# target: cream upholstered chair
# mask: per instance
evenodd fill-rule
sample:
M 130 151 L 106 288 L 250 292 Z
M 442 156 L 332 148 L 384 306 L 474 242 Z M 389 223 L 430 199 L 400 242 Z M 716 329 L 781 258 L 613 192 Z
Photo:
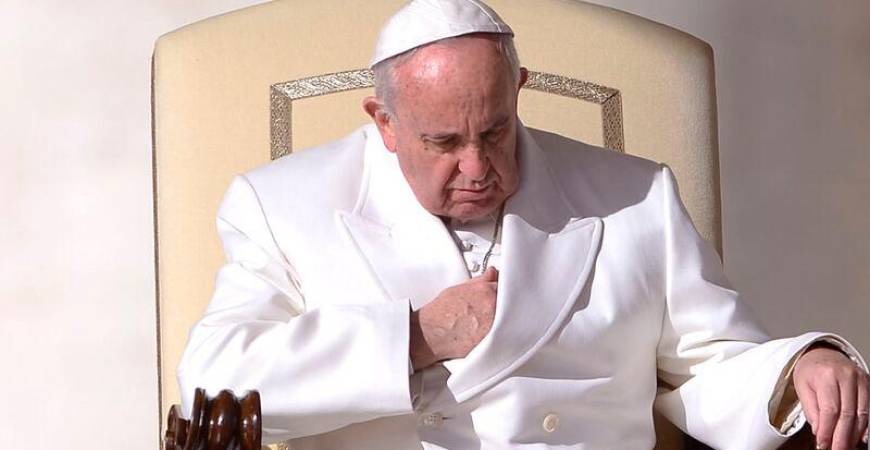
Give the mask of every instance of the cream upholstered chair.
M 368 120 L 360 108 L 361 98 L 370 92 L 371 77 L 365 68 L 381 24 L 402 5 L 402 0 L 278 0 L 201 21 L 164 35 L 157 41 L 153 61 L 153 114 L 157 268 L 158 277 L 160 401 L 162 417 L 179 396 L 175 373 L 191 325 L 200 317 L 210 297 L 215 274 L 223 258 L 214 227 L 217 206 L 232 177 L 282 154 L 340 137 Z M 488 2 L 514 28 L 522 64 L 535 73 L 521 96 L 520 116 L 527 125 L 670 164 L 677 176 L 684 201 L 701 233 L 721 249 L 715 90 L 712 51 L 707 44 L 682 32 L 624 12 L 571 0 L 492 0 Z M 659 428 L 659 448 L 680 448 L 679 439 Z

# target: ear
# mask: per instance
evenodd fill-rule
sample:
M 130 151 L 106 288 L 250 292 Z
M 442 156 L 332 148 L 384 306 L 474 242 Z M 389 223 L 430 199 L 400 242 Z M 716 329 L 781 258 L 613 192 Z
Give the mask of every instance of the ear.
M 362 106 L 364 110 L 372 119 L 382 137 L 385 147 L 391 152 L 396 152 L 396 140 L 394 127 L 395 121 L 392 115 L 386 109 L 383 103 L 378 97 L 372 96 L 364 97 Z
M 520 79 L 518 85 L 518 90 L 524 86 L 528 80 L 528 72 L 527 68 L 521 66 L 520 71 Z

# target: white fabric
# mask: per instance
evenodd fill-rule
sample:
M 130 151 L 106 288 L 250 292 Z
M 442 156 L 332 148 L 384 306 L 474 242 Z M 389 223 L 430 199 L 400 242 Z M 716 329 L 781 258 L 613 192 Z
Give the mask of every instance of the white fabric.
M 775 449 L 784 439 L 770 423 L 770 411 L 791 361 L 811 342 L 823 338 L 839 342 L 857 358 L 853 348 L 834 335 L 815 333 L 769 342 L 729 286 L 714 250 L 697 234 L 680 201 L 673 176 L 667 166 L 519 127 L 520 188 L 507 202 L 503 222 L 497 311 L 491 333 L 466 357 L 407 376 L 410 303 L 427 303 L 444 288 L 469 279 L 465 263 L 444 223 L 421 208 L 374 127 L 366 126 L 340 141 L 289 156 L 238 177 L 229 188 L 219 213 L 218 227 L 229 261 L 218 275 L 214 297 L 203 319 L 194 327 L 178 374 L 187 413 L 196 385 L 209 391 L 259 389 L 262 395 L 265 433 L 269 440 L 290 439 L 293 450 L 339 448 L 356 450 L 558 448 L 620 450 L 652 448 L 655 437 L 652 422 L 653 404 L 677 424 L 714 447 L 729 449 Z M 655 399 L 657 376 L 677 389 Z
M 493 267 L 500 270 L 500 259 L 501 247 L 498 241 L 493 245 L 492 241 L 495 232 L 497 217 L 487 217 L 483 219 L 464 223 L 452 219 L 448 229 L 452 233 L 455 242 L 465 262 L 467 270 L 472 277 L 481 275 L 487 267 Z M 488 251 L 490 257 L 486 257 Z
M 372 67 L 382 61 L 415 48 L 444 39 L 474 33 L 514 34 L 511 28 L 500 18 L 496 12 L 479 0 L 412 0 L 390 18 L 380 33 L 370 64 Z

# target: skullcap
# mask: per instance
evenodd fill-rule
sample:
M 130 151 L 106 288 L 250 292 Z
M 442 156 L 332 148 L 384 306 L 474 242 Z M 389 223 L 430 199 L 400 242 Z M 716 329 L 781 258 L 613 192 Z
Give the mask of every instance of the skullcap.
M 373 66 L 380 62 L 415 48 L 444 39 L 474 33 L 514 34 L 511 28 L 488 6 L 478 0 L 412 0 L 390 18 L 380 33 L 370 65 Z

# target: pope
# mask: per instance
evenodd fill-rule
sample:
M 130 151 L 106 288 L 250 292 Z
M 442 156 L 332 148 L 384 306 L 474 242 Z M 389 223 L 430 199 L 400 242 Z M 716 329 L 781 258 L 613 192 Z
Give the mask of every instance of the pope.
M 203 319 L 194 326 L 178 375 L 188 411 L 194 387 L 261 390 L 266 438 L 290 441 L 292 448 L 414 449 L 519 448 L 634 449 L 654 447 L 653 407 L 701 441 L 717 448 L 752 449 L 775 448 L 809 421 L 819 448 L 848 449 L 867 437 L 870 383 L 863 360 L 846 340 L 824 332 L 771 341 L 760 329 L 725 278 L 717 255 L 695 230 L 680 200 L 669 167 L 524 127 L 517 116 L 518 91 L 528 79 L 513 45 L 513 30 L 479 0 L 413 0 L 392 17 L 381 32 L 372 61 L 377 91 L 362 104 L 373 122 L 341 140 L 279 160 L 238 177 L 229 188 L 219 212 L 218 227 L 228 260 L 218 275 L 214 297 Z M 660 393 L 657 379 L 669 388 Z

